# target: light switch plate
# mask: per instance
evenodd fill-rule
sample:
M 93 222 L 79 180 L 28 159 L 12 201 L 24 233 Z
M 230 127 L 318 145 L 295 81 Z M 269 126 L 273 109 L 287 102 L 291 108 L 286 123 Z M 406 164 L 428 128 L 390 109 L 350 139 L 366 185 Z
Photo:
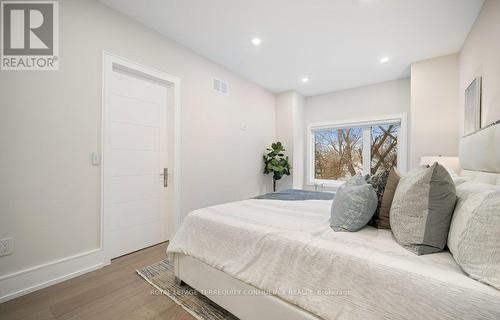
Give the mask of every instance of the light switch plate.
M 5 239 L 0 239 L 0 256 L 3 256 L 12 254 L 14 249 L 14 242 L 13 238 L 3 238 Z
M 99 166 L 100 164 L 100 154 L 97 152 L 93 152 L 91 155 L 91 164 L 94 166 Z

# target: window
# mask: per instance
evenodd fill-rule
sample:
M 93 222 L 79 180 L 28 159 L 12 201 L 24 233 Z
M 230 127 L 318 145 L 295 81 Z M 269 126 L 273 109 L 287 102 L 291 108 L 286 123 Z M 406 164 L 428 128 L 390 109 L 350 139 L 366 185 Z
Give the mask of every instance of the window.
M 330 128 L 314 131 L 315 150 L 314 151 L 314 171 L 315 179 L 328 180 L 344 180 L 351 176 L 354 176 L 357 172 L 362 172 L 363 154 L 362 140 L 363 134 L 363 128 Z
M 404 116 L 368 121 L 314 125 L 310 125 L 310 154 L 309 169 L 310 183 L 344 181 L 359 173 L 365 174 L 369 173 L 373 174 L 379 171 L 394 167 L 398 167 L 402 171 L 406 170 L 406 157 L 402 155 L 407 151 L 403 142 L 406 136 L 406 124 Z

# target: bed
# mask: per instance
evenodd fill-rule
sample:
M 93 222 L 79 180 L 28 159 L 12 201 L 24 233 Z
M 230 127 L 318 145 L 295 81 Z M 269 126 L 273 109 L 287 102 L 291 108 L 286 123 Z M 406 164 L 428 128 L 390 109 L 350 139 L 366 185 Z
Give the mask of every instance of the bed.
M 470 278 L 464 274 L 448 251 L 418 257 L 397 244 L 390 231 L 368 227 L 353 233 L 334 232 L 329 226 L 331 200 L 314 200 L 290 201 L 251 199 L 196 210 L 188 215 L 168 248 L 168 256 L 174 260 L 176 276 L 241 319 L 476 319 L 500 319 L 500 291 Z M 500 153 L 493 141 L 500 141 L 500 129 L 496 126 L 462 139 L 460 155 L 465 177 L 493 184 L 500 182 Z M 478 145 L 489 144 L 489 150 L 478 152 Z

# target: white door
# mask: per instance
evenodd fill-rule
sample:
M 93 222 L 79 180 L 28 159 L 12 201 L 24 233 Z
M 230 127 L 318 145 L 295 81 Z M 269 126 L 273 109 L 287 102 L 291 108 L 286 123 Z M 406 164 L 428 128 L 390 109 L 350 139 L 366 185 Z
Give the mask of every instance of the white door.
M 106 104 L 104 118 L 104 210 L 108 243 L 110 258 L 114 258 L 167 240 L 168 221 L 167 196 L 168 187 L 164 186 L 164 168 L 168 168 L 168 134 L 169 86 L 142 73 L 113 67 L 112 71 L 106 75 L 105 94 Z

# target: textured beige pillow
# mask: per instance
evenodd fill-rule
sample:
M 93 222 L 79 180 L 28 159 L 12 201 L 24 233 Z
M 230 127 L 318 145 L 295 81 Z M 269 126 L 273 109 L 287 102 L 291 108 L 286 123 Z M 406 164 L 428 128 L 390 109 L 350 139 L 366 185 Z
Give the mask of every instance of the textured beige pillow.
M 396 168 L 392 168 L 387 179 L 380 207 L 379 216 L 377 227 L 380 228 L 390 229 L 390 209 L 393 201 L 394 195 L 401 177 Z
M 447 245 L 450 251 L 454 255 L 458 253 L 458 243 L 462 238 L 468 221 L 473 213 L 490 193 L 500 189 L 499 187 L 490 184 L 474 182 L 465 182 L 456 187 L 457 201 L 451 222 L 447 243 Z
M 446 245 L 451 220 L 456 200 L 456 192 L 454 182 L 445 168 L 437 162 L 429 167 L 422 166 L 409 172 L 400 179 L 392 204 L 390 214 L 390 223 L 392 231 L 399 244 L 418 255 L 442 251 Z
M 466 182 L 457 187 L 458 200 L 451 225 L 448 240 L 448 246 L 456 261 L 460 266 L 470 277 L 500 289 L 500 188 L 490 185 L 480 183 Z

